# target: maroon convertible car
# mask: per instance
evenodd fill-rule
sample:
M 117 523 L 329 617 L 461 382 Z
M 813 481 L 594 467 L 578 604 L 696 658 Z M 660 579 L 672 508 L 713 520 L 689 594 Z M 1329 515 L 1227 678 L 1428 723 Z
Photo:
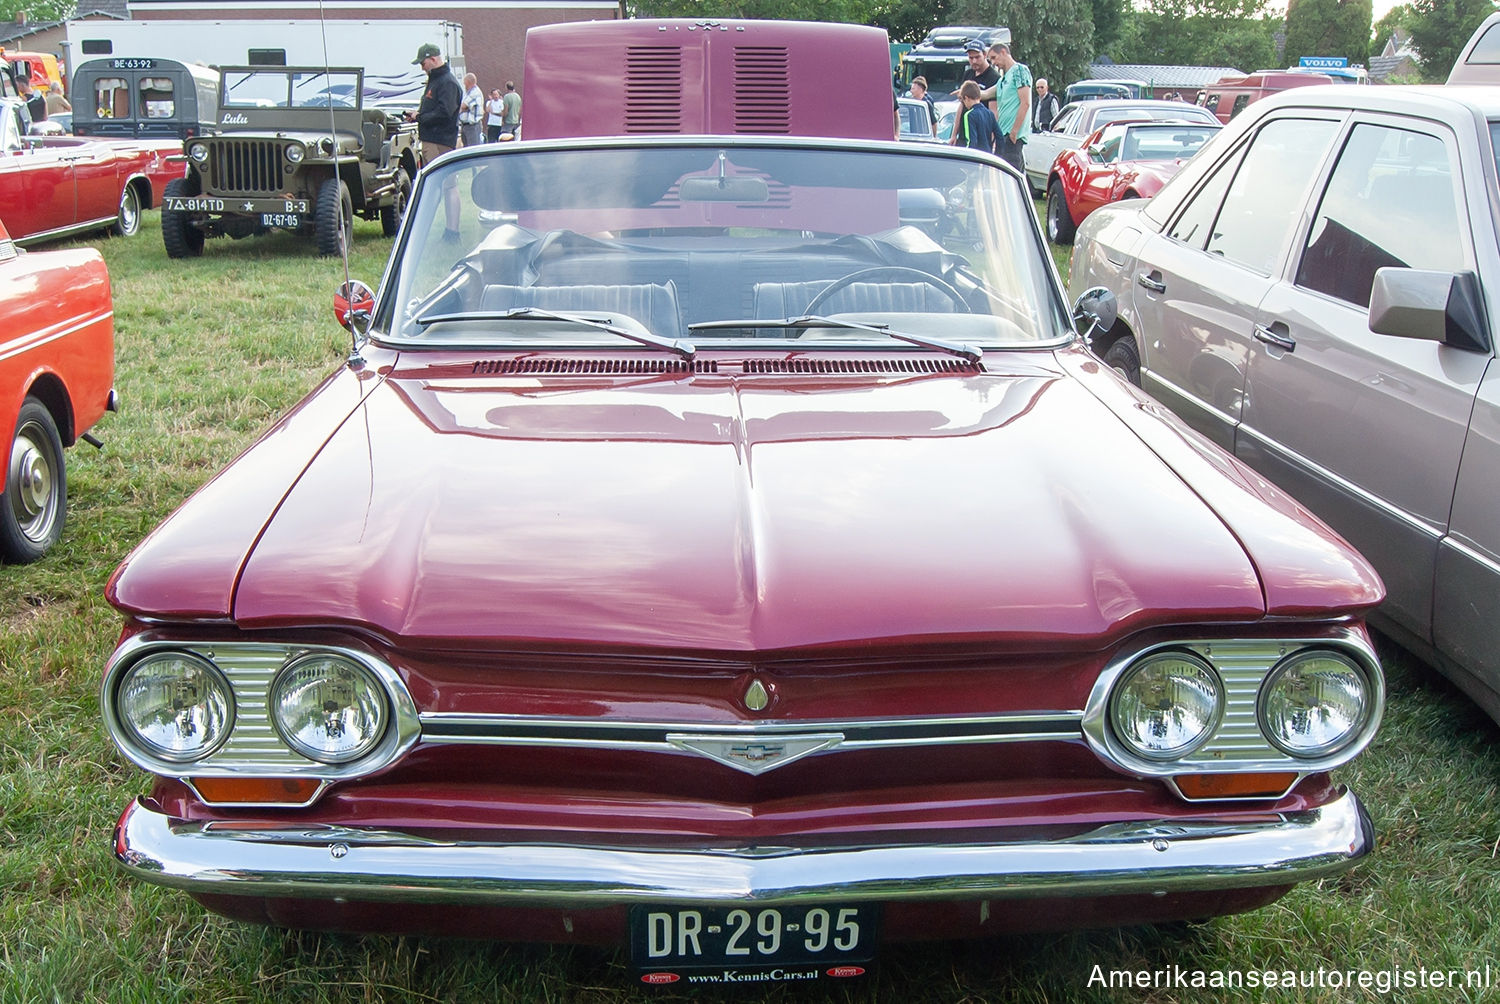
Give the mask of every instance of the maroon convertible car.
M 342 289 L 340 312 L 364 341 L 337 372 L 139 546 L 108 585 L 126 629 L 102 679 L 102 712 L 122 754 L 156 778 L 119 820 L 114 854 L 134 877 L 181 889 L 228 917 L 300 927 L 620 945 L 642 981 L 804 979 L 863 972 L 886 940 L 1199 917 L 1249 909 L 1353 864 L 1373 847 L 1367 812 L 1329 773 L 1369 744 L 1382 714 L 1383 680 L 1361 617 L 1384 593 L 1366 561 L 1299 506 L 1101 365 L 1076 336 L 1022 180 L 989 156 L 933 145 L 772 137 L 593 138 L 481 146 L 446 156 L 424 170 L 380 290 Z M 1108 298 L 1082 307 L 1107 321 Z

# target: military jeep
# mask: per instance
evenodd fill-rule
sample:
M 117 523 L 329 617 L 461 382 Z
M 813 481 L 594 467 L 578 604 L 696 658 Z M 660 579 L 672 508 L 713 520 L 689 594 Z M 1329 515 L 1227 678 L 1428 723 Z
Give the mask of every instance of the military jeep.
M 183 145 L 189 166 L 184 177 L 171 182 L 164 188 L 161 213 L 163 239 L 169 258 L 201 256 L 206 238 L 224 236 L 238 239 L 280 229 L 313 238 L 319 255 L 343 254 L 351 240 L 353 215 L 380 220 L 387 237 L 396 234 L 418 169 L 416 126 L 379 109 L 363 107 L 363 70 L 356 68 L 245 66 L 221 68 L 219 84 L 219 135 L 190 138 Z

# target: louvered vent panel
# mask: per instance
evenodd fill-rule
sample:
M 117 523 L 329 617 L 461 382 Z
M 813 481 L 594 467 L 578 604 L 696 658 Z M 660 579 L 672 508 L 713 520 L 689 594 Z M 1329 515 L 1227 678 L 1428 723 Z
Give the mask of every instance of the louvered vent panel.
M 645 375 L 675 373 L 713 373 L 718 371 L 718 364 L 713 361 L 664 360 L 629 358 L 532 358 L 521 359 L 479 360 L 473 364 L 472 373 L 486 375 L 494 374 L 515 375 Z
M 858 374 L 882 373 L 901 374 L 954 373 L 985 373 L 983 365 L 960 360 L 940 360 L 919 358 L 907 359 L 843 359 L 831 358 L 805 359 L 752 359 L 743 361 L 743 371 L 747 374 Z
M 624 130 L 626 134 L 681 133 L 682 74 L 681 51 L 675 46 L 629 46 L 626 53 Z
M 734 64 L 734 120 L 736 133 L 759 134 L 790 134 L 790 108 L 789 63 L 786 47 L 772 46 L 742 46 L 735 49 Z

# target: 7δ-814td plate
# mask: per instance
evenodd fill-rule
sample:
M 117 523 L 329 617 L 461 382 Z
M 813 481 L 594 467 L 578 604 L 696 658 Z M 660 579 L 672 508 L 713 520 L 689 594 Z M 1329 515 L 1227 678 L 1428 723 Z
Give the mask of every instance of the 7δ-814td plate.
M 741 971 L 782 966 L 834 966 L 873 959 L 878 935 L 879 907 L 875 905 L 800 904 L 793 906 L 636 906 L 628 912 L 632 964 L 637 971 L 664 970 L 730 969 Z

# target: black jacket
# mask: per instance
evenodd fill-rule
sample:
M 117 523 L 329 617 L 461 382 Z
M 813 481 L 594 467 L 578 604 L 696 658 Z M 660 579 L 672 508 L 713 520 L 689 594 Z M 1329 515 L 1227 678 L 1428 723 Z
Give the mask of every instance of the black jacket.
M 459 130 L 458 115 L 462 100 L 462 86 L 445 63 L 429 71 L 429 80 L 417 113 L 418 133 L 419 140 L 451 147 L 457 147 Z

